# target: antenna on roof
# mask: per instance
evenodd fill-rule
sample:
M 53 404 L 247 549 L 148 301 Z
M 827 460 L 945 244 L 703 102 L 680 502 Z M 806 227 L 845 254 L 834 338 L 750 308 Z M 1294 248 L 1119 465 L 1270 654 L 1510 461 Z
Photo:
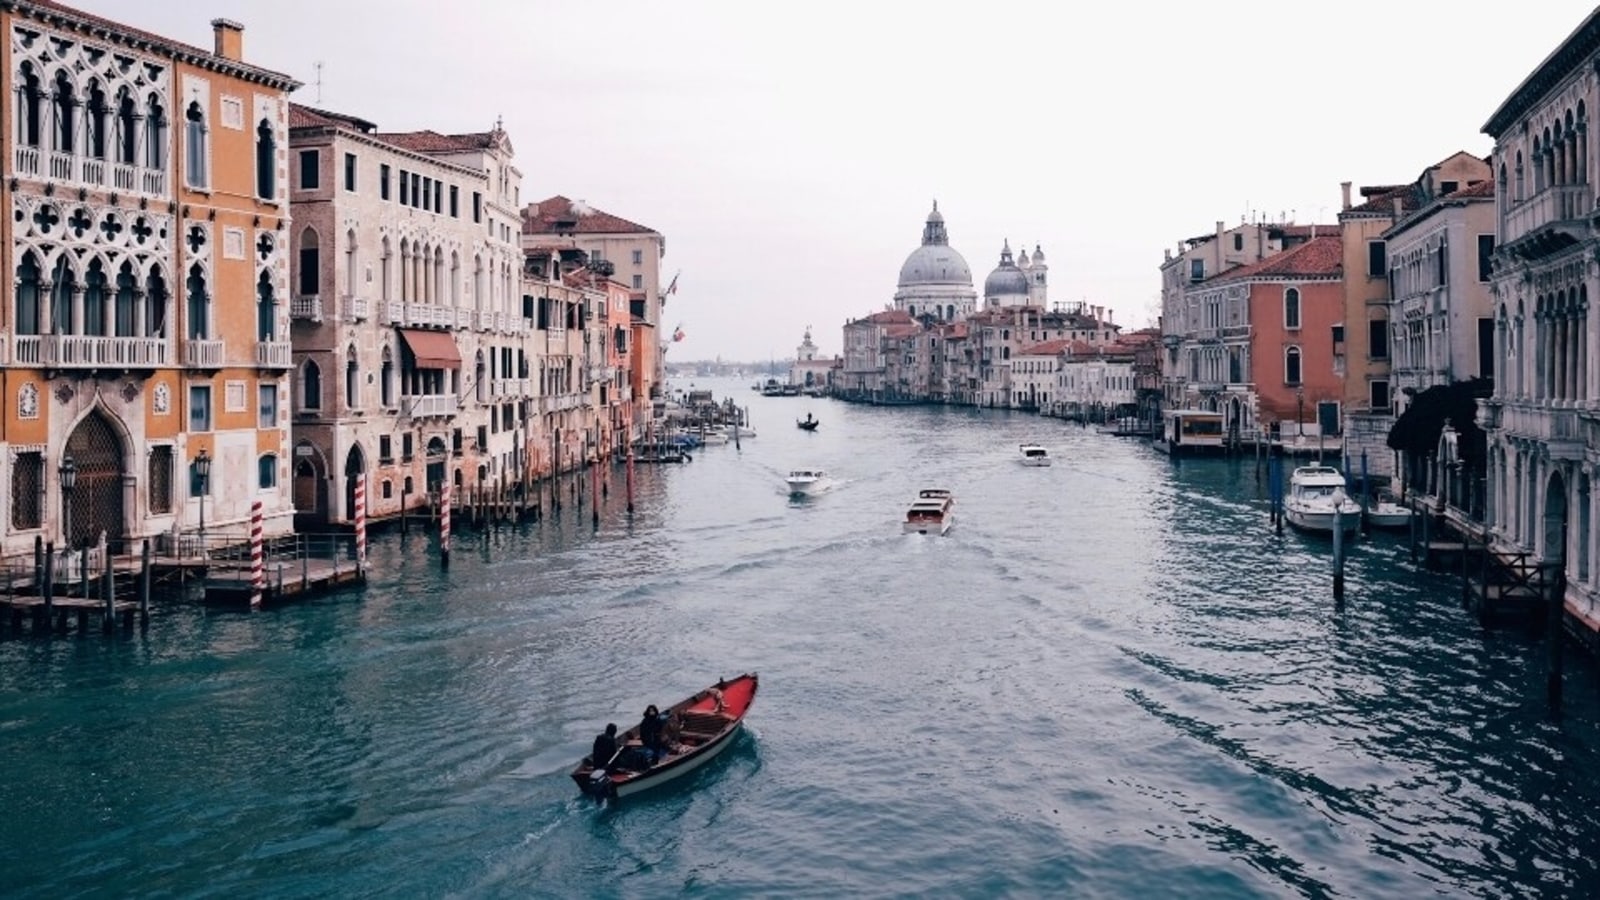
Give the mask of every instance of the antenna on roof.
M 315 103 L 320 106 L 322 102 L 322 73 L 323 63 L 320 61 L 314 62 L 316 97 Z

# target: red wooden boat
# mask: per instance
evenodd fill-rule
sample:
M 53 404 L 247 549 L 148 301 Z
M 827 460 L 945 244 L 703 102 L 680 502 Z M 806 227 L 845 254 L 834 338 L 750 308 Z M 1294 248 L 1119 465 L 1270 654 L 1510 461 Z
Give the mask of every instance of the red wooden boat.
M 587 755 L 570 774 L 581 792 L 599 801 L 626 796 L 660 785 L 696 770 L 719 755 L 732 744 L 753 701 L 758 687 L 758 674 L 748 673 L 729 680 L 722 680 L 663 711 L 667 721 L 664 731 L 667 753 L 653 764 L 646 764 L 640 751 L 638 725 L 619 735 L 622 748 L 608 769 L 598 769 Z

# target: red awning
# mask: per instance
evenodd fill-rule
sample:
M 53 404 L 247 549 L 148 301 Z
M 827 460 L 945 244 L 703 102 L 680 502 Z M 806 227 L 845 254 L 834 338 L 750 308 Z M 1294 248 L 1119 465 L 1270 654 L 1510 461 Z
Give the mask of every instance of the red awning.
M 397 329 L 414 356 L 417 368 L 438 369 L 460 369 L 462 362 L 456 343 L 450 333 L 401 328 Z

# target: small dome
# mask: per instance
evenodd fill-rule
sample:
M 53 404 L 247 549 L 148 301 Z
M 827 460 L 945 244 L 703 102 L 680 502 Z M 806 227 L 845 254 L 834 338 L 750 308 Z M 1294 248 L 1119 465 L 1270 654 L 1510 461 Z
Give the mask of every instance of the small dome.
M 1029 293 L 1029 284 L 1026 274 L 1013 262 L 1008 241 L 1002 250 L 1000 264 L 985 278 L 984 297 L 997 297 L 1018 295 L 1025 296 Z
M 1037 243 L 1032 258 L 1034 265 L 1038 265 L 1044 262 L 1045 256 L 1042 250 Z

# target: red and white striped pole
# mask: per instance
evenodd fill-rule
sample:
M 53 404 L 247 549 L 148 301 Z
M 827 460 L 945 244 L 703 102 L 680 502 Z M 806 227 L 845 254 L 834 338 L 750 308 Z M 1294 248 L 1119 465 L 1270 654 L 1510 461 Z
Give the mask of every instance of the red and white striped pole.
M 355 486 L 355 507 L 354 514 L 356 557 L 358 571 L 364 572 L 366 565 L 366 514 L 367 510 L 366 489 L 366 474 L 358 474 Z
M 265 584 L 264 569 L 264 550 L 263 505 L 260 500 L 254 500 L 251 505 L 250 522 L 251 578 L 252 590 L 250 604 L 252 610 L 260 607 Z
M 441 569 L 448 569 L 450 556 L 451 498 L 451 484 L 447 477 L 441 489 L 440 534 Z

